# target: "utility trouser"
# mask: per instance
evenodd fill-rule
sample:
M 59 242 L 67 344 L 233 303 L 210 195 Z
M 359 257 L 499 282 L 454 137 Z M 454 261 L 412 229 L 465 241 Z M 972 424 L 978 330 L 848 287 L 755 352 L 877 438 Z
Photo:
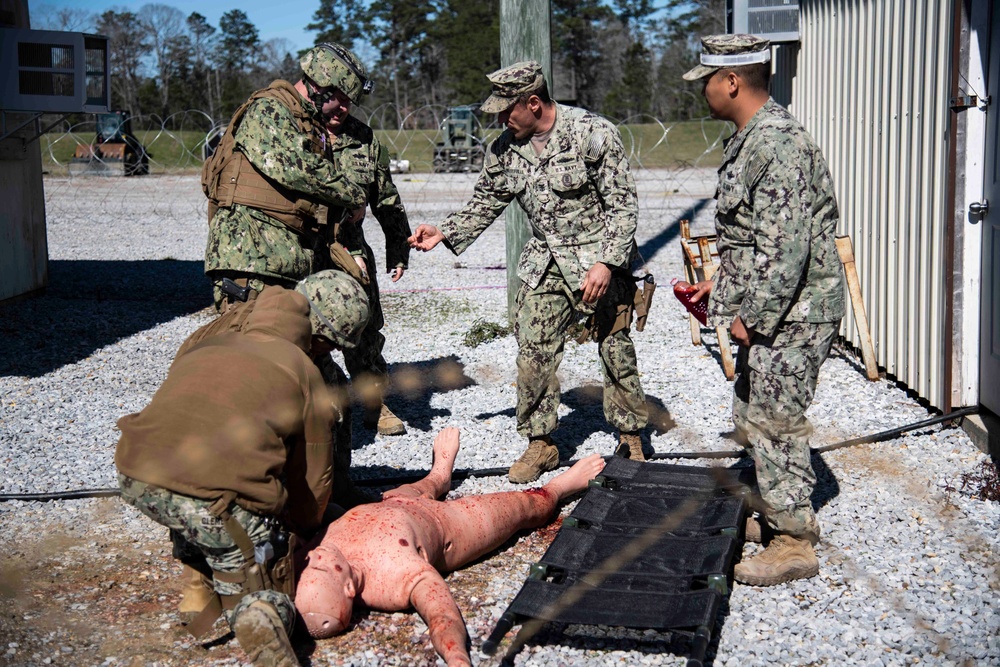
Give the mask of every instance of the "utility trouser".
M 581 293 L 571 290 L 554 264 L 550 264 L 538 286 L 532 290 L 523 282 L 515 300 L 514 331 L 518 346 L 517 365 L 517 431 L 524 437 L 547 435 L 556 429 L 558 422 L 557 410 L 560 402 L 560 389 L 557 372 L 563 356 L 567 329 L 577 316 L 590 310 L 581 301 Z M 628 327 L 608 335 L 620 307 L 634 303 L 635 285 L 628 277 L 613 273 L 607 293 L 598 301 L 595 311 L 595 331 L 604 383 L 603 406 L 606 420 L 621 431 L 638 431 L 647 425 L 648 412 L 640 382 L 635 350 Z
M 757 479 L 765 506 L 763 513 L 770 527 L 776 531 L 817 542 L 820 536 L 820 528 L 812 506 L 811 495 L 817 480 L 811 464 L 809 438 L 813 429 L 805 413 L 813 399 L 819 370 L 839 330 L 839 323 L 820 323 L 786 322 L 770 337 L 755 335 L 749 348 L 741 346 L 737 358 L 738 375 L 734 389 L 733 417 L 735 425 L 744 431 L 749 441 L 747 448 L 755 461 Z
M 123 500 L 169 530 L 174 547 L 174 557 L 206 575 L 212 574 L 214 590 L 221 596 L 239 595 L 242 591 L 241 585 L 221 580 L 215 576 L 215 572 L 238 574 L 246 561 L 241 551 L 227 530 L 223 521 L 209 510 L 214 502 L 188 496 L 150 485 L 119 474 L 119 483 Z M 230 626 L 242 610 L 255 601 L 261 600 L 271 604 L 276 609 L 289 636 L 292 632 L 295 618 L 295 607 L 288 595 L 274 590 L 259 590 L 247 594 L 230 610 L 224 611 Z M 271 533 L 268 517 L 252 513 L 232 503 L 229 511 L 242 527 L 254 544 L 266 542 Z

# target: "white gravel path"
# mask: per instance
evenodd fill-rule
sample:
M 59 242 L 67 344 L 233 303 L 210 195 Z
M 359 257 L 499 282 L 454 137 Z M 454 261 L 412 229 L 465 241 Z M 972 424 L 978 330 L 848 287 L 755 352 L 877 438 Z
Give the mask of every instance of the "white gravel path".
M 204 201 L 195 177 L 151 176 L 143 179 L 45 179 L 51 280 L 46 295 L 0 305 L 0 495 L 114 486 L 115 420 L 146 405 L 183 338 L 209 319 L 209 290 L 200 270 L 205 238 Z M 1000 505 L 947 490 L 986 459 L 960 429 L 932 427 L 882 444 L 853 447 L 813 457 L 820 482 L 814 497 L 823 530 L 820 577 L 764 590 L 736 584 L 717 624 L 710 655 L 716 665 L 1000 665 L 1000 537 Z M 461 342 L 475 319 L 505 322 L 504 227 L 494 224 L 466 254 L 457 258 L 444 248 L 411 257 L 411 268 L 400 283 L 382 280 L 387 357 L 401 391 L 389 403 L 409 425 L 409 434 L 394 439 L 371 435 L 355 424 L 354 460 L 358 479 L 426 469 L 431 435 L 447 424 L 463 427 L 459 469 L 508 466 L 524 447 L 514 430 L 515 344 L 510 336 L 471 349 Z M 704 347 L 692 347 L 686 317 L 667 289 L 668 278 L 682 274 L 676 219 L 694 212 L 694 233 L 711 232 L 713 170 L 692 170 L 677 177 L 664 171 L 636 175 L 642 204 L 638 239 L 648 266 L 662 287 L 645 332 L 634 334 L 646 394 L 661 410 L 650 440 L 655 452 L 731 450 L 730 387 L 721 373 L 715 336 L 703 329 Z M 816 428 L 814 447 L 923 420 L 929 412 L 890 381 L 867 382 L 854 355 L 838 350 L 823 367 L 810 417 Z M 518 654 L 517 665 L 672 665 L 685 663 L 660 637 L 570 628 L 571 637 L 547 633 Z M 497 665 L 477 649 L 520 586 L 529 564 L 546 546 L 529 535 L 513 547 L 452 577 L 472 636 L 474 663 Z M 600 377 L 594 345 L 568 344 L 560 375 L 564 397 L 557 439 L 566 458 L 613 451 L 614 432 L 603 420 L 599 397 Z M 411 664 L 414 654 L 361 639 L 365 634 L 396 635 L 415 651 L 427 645 L 422 624 L 410 614 L 371 614 L 346 639 L 316 644 L 310 664 Z M 0 502 L 0 561 L 14 553 L 9 545 L 39 539 L 38 524 L 51 531 L 107 501 L 87 500 L 46 503 Z M 396 177 L 413 225 L 436 221 L 465 201 L 474 180 L 470 175 L 409 175 Z M 163 530 L 116 502 L 101 527 L 144 543 L 166 537 Z M 48 662 L 0 642 L 0 665 L 77 664 L 68 653 Z M 479 477 L 455 486 L 460 495 L 514 488 L 502 477 Z M 177 661 L 129 664 L 189 664 L 191 642 L 177 642 Z M 369 219 L 368 238 L 381 259 L 381 233 Z M 4 604 L 4 580 L 0 577 L 0 609 L 16 615 L 17 605 Z M 735 460 L 700 461 L 696 465 L 733 465 Z M 233 664 L 208 657 L 197 664 Z

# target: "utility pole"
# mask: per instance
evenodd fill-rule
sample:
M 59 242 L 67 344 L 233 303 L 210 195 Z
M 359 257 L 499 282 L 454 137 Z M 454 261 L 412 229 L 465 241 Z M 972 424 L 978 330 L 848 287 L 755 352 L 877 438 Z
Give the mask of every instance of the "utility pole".
M 541 65 L 550 90 L 554 90 L 554 83 L 552 79 L 550 22 L 551 12 L 550 0 L 501 0 L 500 13 L 501 66 L 505 67 L 524 60 L 537 60 Z M 513 325 L 512 318 L 514 302 L 520 283 L 516 270 L 519 256 L 530 235 L 525 212 L 515 201 L 506 210 L 506 256 L 508 296 L 508 319 Z

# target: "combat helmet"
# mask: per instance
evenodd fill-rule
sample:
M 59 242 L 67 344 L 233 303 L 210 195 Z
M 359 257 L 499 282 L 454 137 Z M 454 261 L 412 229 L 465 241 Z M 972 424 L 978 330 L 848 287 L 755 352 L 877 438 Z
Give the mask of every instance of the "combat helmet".
M 374 89 L 374 81 L 369 79 L 366 68 L 357 56 L 345 47 L 335 43 L 322 43 L 306 52 L 300 61 L 304 75 L 319 87 L 334 87 L 340 90 L 354 103 L 358 103 L 362 95 L 370 94 Z
M 324 270 L 308 276 L 296 285 L 295 290 L 305 296 L 309 302 L 313 334 L 327 338 L 339 348 L 355 348 L 361 334 L 369 319 L 369 308 L 368 299 L 362 285 L 348 274 L 338 270 Z

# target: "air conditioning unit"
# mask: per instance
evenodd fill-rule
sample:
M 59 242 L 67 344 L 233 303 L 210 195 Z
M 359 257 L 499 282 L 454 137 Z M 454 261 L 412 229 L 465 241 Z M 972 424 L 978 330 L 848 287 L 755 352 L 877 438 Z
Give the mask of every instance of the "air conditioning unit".
M 731 13 L 730 32 L 753 34 L 769 39 L 772 43 L 787 42 L 799 41 L 799 0 L 729 0 Z
M 0 28 L 0 69 L 5 75 L 0 79 L 0 110 L 9 112 L 84 113 L 108 112 L 110 105 L 110 83 L 108 41 L 106 37 L 82 33 L 8 28 Z

